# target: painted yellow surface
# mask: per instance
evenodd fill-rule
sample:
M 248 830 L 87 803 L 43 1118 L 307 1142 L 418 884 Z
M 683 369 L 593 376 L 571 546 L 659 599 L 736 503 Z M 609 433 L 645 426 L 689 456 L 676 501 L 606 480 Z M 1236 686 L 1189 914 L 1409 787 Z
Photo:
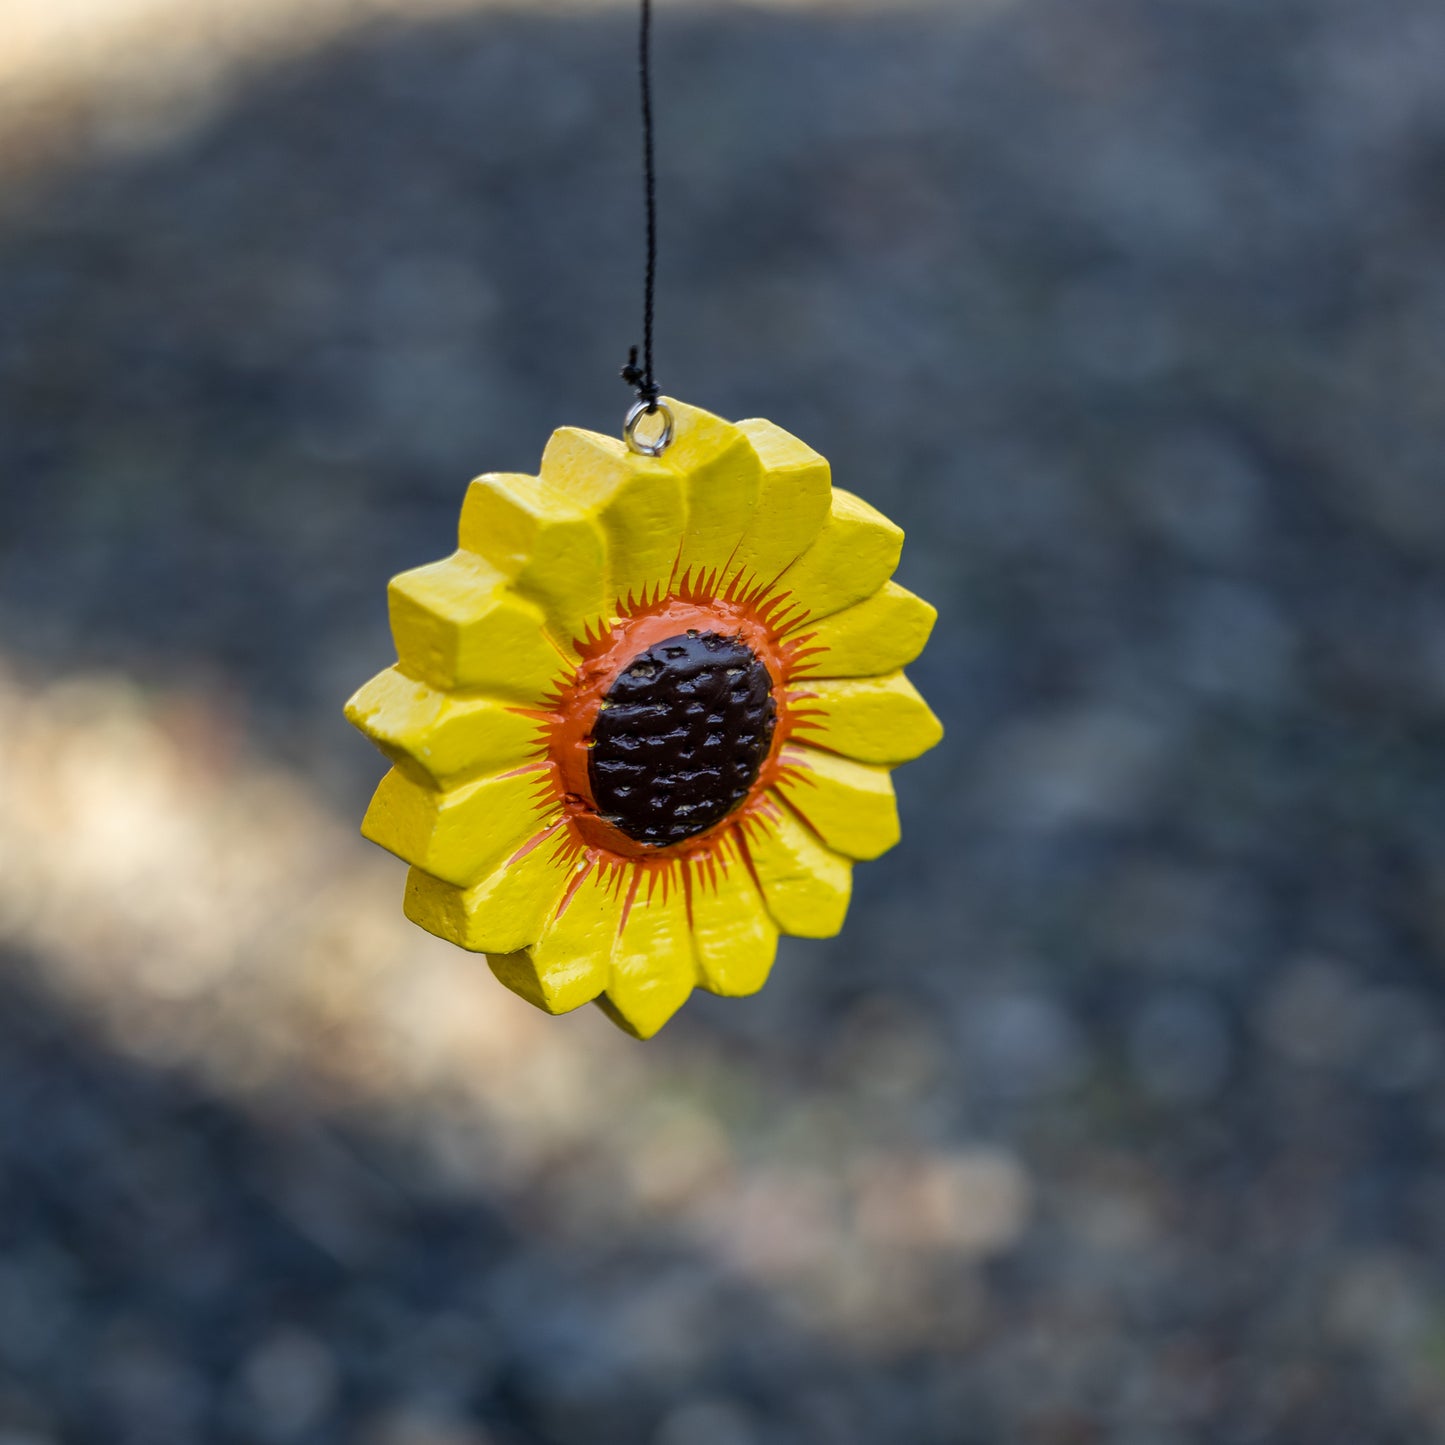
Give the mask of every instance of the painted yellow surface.
M 614 945 L 604 1007 L 614 1021 L 639 1038 L 650 1038 L 685 1001 L 694 985 L 688 913 L 682 888 L 663 889 L 659 886 L 649 894 L 639 890 Z
M 841 930 L 851 894 L 851 862 L 824 846 L 790 811 L 783 809 L 769 826 L 757 829 L 748 846 L 769 911 L 782 931 L 801 937 L 822 938 L 834 936 Z
M 800 766 L 786 775 L 779 790 L 791 808 L 812 828 L 829 848 L 858 861 L 878 857 L 899 842 L 900 828 L 892 782 L 887 770 L 809 748 L 798 748 L 795 753 Z
M 599 869 L 593 867 L 547 925 L 538 941 L 528 950 L 501 957 L 489 956 L 496 975 L 533 1003 L 553 1013 L 565 1012 L 597 999 L 607 985 L 613 952 L 621 925 L 625 892 Z
M 653 597 L 669 586 L 686 522 L 685 499 L 681 477 L 665 461 L 632 454 L 623 441 L 574 428 L 561 428 L 551 438 L 542 456 L 542 479 L 574 501 L 601 529 L 608 555 L 608 597 L 614 604 Z
M 574 504 L 566 493 L 536 477 L 490 473 L 472 481 L 464 501 L 459 530 L 460 548 L 478 555 L 501 571 L 520 594 L 541 607 L 554 641 L 566 650 L 608 610 L 607 546 L 595 517 Z
M 558 865 L 553 849 L 545 842 L 518 858 L 509 858 L 496 865 L 481 881 L 467 888 L 450 884 L 414 866 L 409 872 L 404 905 L 406 916 L 431 932 L 473 952 L 505 954 L 528 948 L 541 934 L 565 892 L 569 873 Z
M 558 672 L 562 660 L 546 638 L 539 609 L 507 587 L 505 575 L 473 553 L 459 551 L 447 559 L 400 574 L 389 586 L 389 605 L 392 633 L 403 672 L 443 689 L 475 688 L 500 698 L 534 702 L 543 696 Z
M 891 577 L 901 554 L 903 531 L 864 501 L 841 489 L 833 488 L 829 515 L 812 546 L 782 574 L 777 585 L 812 618 L 822 618 L 852 605 L 871 595 Z
M 932 607 L 891 581 L 903 533 L 863 500 L 833 487 L 828 462 L 777 425 L 758 418 L 735 424 L 671 399 L 676 439 L 661 459 L 633 455 L 622 441 L 569 427 L 553 433 L 537 476 L 489 472 L 467 488 L 454 555 L 395 577 L 388 595 L 398 662 L 358 690 L 346 714 L 393 762 L 364 817 L 362 833 L 409 863 L 405 914 L 430 932 L 486 957 L 498 979 L 538 1007 L 556 1014 L 592 1002 L 639 1039 L 652 1036 L 697 987 L 733 997 L 758 991 L 772 969 L 780 933 L 826 938 L 841 929 L 849 902 L 853 861 L 874 858 L 898 842 L 898 815 L 888 769 L 937 743 L 942 728 L 899 669 L 919 655 L 936 617 Z M 609 634 L 630 611 L 684 592 L 694 604 L 723 594 L 757 608 L 786 593 L 786 612 L 767 615 L 799 645 L 787 676 L 775 678 L 803 725 L 787 747 L 781 779 L 722 822 L 701 860 L 666 851 L 614 855 L 578 826 L 549 751 L 548 717 L 565 715 L 581 645 Z
M 538 745 L 539 723 L 516 706 L 485 696 L 450 693 L 408 677 L 396 667 L 380 673 L 354 695 L 346 709 L 347 718 L 374 741 L 398 768 L 434 788 L 445 788 L 468 779 L 512 770 L 534 759 Z
M 722 890 L 700 881 L 694 888 L 692 898 L 694 954 L 699 985 L 713 993 L 726 996 L 743 996 L 757 992 L 765 983 L 774 962 L 780 932 L 746 871 Z
M 723 574 L 757 511 L 762 481 L 762 463 L 745 435 L 736 427 L 704 411 L 673 402 L 677 438 L 662 458 L 682 475 L 688 520 L 676 564 L 675 577 L 695 581 Z
M 863 601 L 819 620 L 805 619 L 793 632 L 808 637 L 808 646 L 819 650 L 808 659 L 808 673 L 818 677 L 865 677 L 894 672 L 916 659 L 926 645 L 938 613 L 931 605 L 890 580 Z
M 362 824 L 363 834 L 406 861 L 440 879 L 459 886 L 470 886 L 536 836 L 556 816 L 556 805 L 540 797 L 536 773 L 486 778 L 443 791 L 422 787 L 395 768 L 378 788 Z
M 830 466 L 823 457 L 770 421 L 753 419 L 737 423 L 759 458 L 762 468 L 759 504 L 726 571 L 725 581 L 741 576 L 746 587 L 769 585 L 812 545 L 828 516 L 832 489 Z
M 882 677 L 808 681 L 806 685 L 811 697 L 806 706 L 817 711 L 818 730 L 807 732 L 807 740 L 863 762 L 894 765 L 916 758 L 941 740 L 943 726 L 901 671 Z

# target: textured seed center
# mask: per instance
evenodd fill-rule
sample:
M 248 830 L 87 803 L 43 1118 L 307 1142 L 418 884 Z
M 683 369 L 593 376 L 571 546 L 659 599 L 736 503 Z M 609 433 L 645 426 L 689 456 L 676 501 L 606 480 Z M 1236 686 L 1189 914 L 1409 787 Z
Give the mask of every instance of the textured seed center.
M 635 842 L 658 846 L 673 844 L 709 829 L 742 802 L 755 782 L 770 748 L 777 715 L 771 678 L 766 667 L 740 639 L 709 632 L 690 631 L 658 643 L 632 660 L 605 696 L 593 730 L 588 765 L 592 793 L 599 812 Z

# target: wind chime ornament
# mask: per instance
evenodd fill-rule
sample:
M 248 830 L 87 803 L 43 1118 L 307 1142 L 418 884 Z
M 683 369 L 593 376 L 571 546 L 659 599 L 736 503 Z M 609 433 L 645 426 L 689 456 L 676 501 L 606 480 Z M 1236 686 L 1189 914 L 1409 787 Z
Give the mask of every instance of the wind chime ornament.
M 649 366 L 628 371 L 640 393 L 619 439 L 565 426 L 551 436 L 537 475 L 487 474 L 471 482 L 462 507 L 457 552 L 391 580 L 390 620 L 399 660 L 351 698 L 346 714 L 393 762 L 362 822 L 363 834 L 410 864 L 404 912 L 427 931 L 483 955 L 503 984 L 551 1014 L 596 1001 L 618 1025 L 642 1039 L 654 1034 L 698 986 L 721 995 L 750 995 L 765 984 L 781 933 L 818 938 L 839 932 L 848 906 L 853 862 L 877 857 L 900 839 L 890 769 L 937 743 L 941 726 L 901 671 L 925 646 L 935 609 L 892 581 L 903 532 L 860 498 L 832 486 L 828 462 L 795 437 L 765 419 L 732 423 L 656 393 Z

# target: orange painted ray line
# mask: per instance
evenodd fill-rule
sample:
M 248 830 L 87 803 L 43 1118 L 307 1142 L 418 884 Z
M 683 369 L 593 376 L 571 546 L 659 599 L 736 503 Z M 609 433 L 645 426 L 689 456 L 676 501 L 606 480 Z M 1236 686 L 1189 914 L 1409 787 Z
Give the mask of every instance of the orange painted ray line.
M 810 738 L 805 740 L 805 744 L 809 749 L 851 762 L 858 762 L 845 752 L 827 745 L 819 741 Z M 816 727 L 816 724 L 807 724 L 807 726 Z M 869 766 L 885 766 L 875 764 Z M 887 769 L 891 771 L 891 767 Z
M 508 866 L 516 863 L 521 859 L 529 854 L 560 828 L 564 826 L 566 821 L 565 817 L 559 817 L 557 820 L 540 831 L 525 843 L 508 861 Z
M 498 775 L 499 778 L 511 778 L 552 768 L 550 760 L 546 758 L 524 764 L 512 770 Z
M 543 636 L 547 642 L 557 654 L 564 664 L 570 667 L 575 666 L 576 659 L 567 652 L 563 645 L 559 644 L 552 634 L 549 628 L 544 626 L 541 630 Z
M 825 848 L 830 847 L 821 832 L 804 811 L 798 807 L 794 801 L 786 797 L 778 790 L 774 790 L 782 806 L 794 815 Z
M 781 815 L 781 810 L 773 799 L 765 794 L 757 800 L 752 819 L 757 826 L 762 827 L 763 823 L 772 821 Z
M 799 561 L 811 547 L 816 540 L 816 536 L 810 541 L 808 546 L 795 555 L 793 559 L 777 573 L 767 585 L 767 591 L 771 591 Z
M 553 708 L 533 708 L 522 705 L 510 705 L 506 705 L 506 710 L 520 716 L 532 718 L 544 723 L 550 721 L 553 715 Z
M 812 768 L 804 761 L 794 764 L 790 764 L 781 772 L 778 781 L 779 785 L 785 781 L 804 786 L 819 787 L 818 780 L 812 774 Z
M 728 583 L 723 594 L 723 600 L 740 605 L 748 605 L 747 600 L 757 586 L 756 575 L 739 570 Z
M 732 566 L 745 535 L 750 528 L 751 522 L 744 528 L 744 532 L 740 534 L 719 574 L 720 578 L 726 578 Z
M 669 578 L 668 587 L 669 592 L 672 591 L 687 539 L 687 532 L 685 527 L 679 538 L 678 548 L 672 566 Z
M 554 767 L 549 760 L 547 771 L 539 776 L 534 802 L 539 806 L 548 803 L 561 805 L 563 801 L 563 791 Z
M 771 599 L 764 599 L 761 603 L 760 615 L 765 616 L 771 626 L 780 633 L 803 625 L 811 618 L 811 613 L 792 592 L 784 592 Z M 789 615 L 802 608 L 797 618 L 791 621 Z
M 619 918 L 618 931 L 619 937 L 625 928 L 639 888 L 645 866 L 640 860 L 633 867 L 630 887 Z
M 742 829 L 741 825 L 734 825 L 734 840 L 744 865 L 761 897 L 766 897 Z
M 689 931 L 694 927 L 693 884 L 690 865 L 690 860 L 685 857 L 679 860 L 686 915 Z
M 787 601 L 792 594 L 786 591 L 774 595 L 769 587 L 758 586 L 742 597 L 743 604 L 753 608 L 762 619 L 772 622 L 770 614 Z
M 593 859 L 588 858 L 585 864 L 576 874 L 568 886 L 559 904 L 554 920 L 562 917 L 585 880 L 590 874 L 595 864 Z

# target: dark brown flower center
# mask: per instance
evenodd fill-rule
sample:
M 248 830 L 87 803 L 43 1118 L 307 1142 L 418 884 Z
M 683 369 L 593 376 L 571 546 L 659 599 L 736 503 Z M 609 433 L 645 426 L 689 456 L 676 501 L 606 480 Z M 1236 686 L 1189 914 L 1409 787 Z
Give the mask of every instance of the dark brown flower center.
M 738 638 L 708 632 L 689 631 L 658 643 L 636 657 L 620 674 L 604 698 L 593 729 L 588 762 L 591 789 L 598 811 L 631 839 L 644 845 L 667 846 L 711 828 L 747 797 L 768 754 L 777 718 L 771 679 L 765 664 Z

